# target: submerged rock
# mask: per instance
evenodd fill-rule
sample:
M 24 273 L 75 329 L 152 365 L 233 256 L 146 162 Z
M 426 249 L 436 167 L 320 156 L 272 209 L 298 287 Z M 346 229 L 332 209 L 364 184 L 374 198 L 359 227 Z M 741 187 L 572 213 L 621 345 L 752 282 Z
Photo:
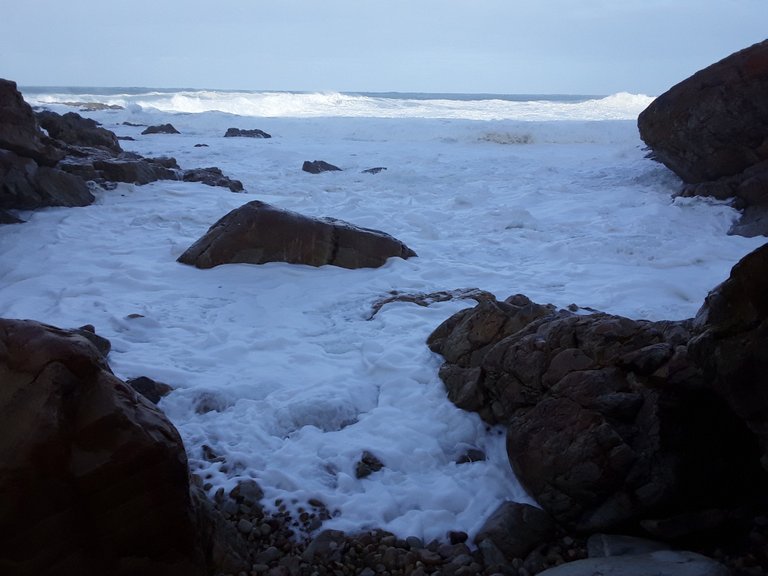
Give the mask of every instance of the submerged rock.
M 179 262 L 202 268 L 210 268 L 221 264 L 234 263 L 262 264 L 269 262 L 282 262 L 320 266 L 328 264 L 345 268 L 380 267 L 391 257 L 408 258 L 417 255 L 403 243 L 384 232 L 358 227 L 342 221 L 329 218 L 317 219 L 274 207 L 259 201 L 252 201 L 230 212 L 213 225 L 206 234 L 191 246 L 178 258 Z
M 341 168 L 324 161 L 320 160 L 316 160 L 314 161 L 305 161 L 302 166 L 302 170 L 309 173 L 314 174 L 318 174 L 323 172 L 332 171 L 341 171 Z

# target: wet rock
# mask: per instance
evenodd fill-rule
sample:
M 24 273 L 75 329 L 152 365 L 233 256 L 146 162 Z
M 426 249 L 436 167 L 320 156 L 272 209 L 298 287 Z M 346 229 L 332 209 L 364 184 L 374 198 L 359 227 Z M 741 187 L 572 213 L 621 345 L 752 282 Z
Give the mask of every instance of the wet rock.
M 249 129 L 229 128 L 224 135 L 224 137 L 237 137 L 260 138 L 262 139 L 271 138 L 271 135 L 259 129 Z
M 360 460 L 356 465 L 355 470 L 355 474 L 358 479 L 367 477 L 383 468 L 384 464 L 375 455 L 365 450 Z
M 475 543 L 482 549 L 489 549 L 482 544 L 488 540 L 504 557 L 508 561 L 526 556 L 537 546 L 553 538 L 555 534 L 555 524 L 552 518 L 545 512 L 539 508 L 527 504 L 512 502 L 505 502 L 487 519 L 475 538 Z M 496 557 L 486 558 L 486 563 L 491 564 Z
M 242 192 L 244 188 L 242 182 L 230 178 L 224 175 L 220 168 L 214 167 L 202 168 L 186 170 L 183 171 L 182 180 L 186 182 L 201 182 L 210 186 L 216 186 L 227 187 L 233 192 Z
M 324 161 L 320 160 L 316 160 L 314 161 L 305 161 L 302 166 L 302 170 L 309 173 L 314 174 L 318 174 L 323 172 L 332 171 L 341 171 L 341 168 Z
M 69 112 L 63 115 L 50 111 L 45 110 L 37 113 L 36 115 L 41 127 L 45 129 L 50 137 L 68 144 L 78 146 L 106 148 L 116 154 L 122 152 L 116 135 L 112 132 L 103 128 L 94 120 L 85 118 L 74 112 Z
M 137 377 L 126 380 L 126 384 L 130 386 L 137 392 L 155 405 L 163 398 L 172 392 L 173 388 L 167 384 L 157 381 L 145 376 Z
M 328 218 L 318 219 L 307 217 L 294 212 L 279 209 L 259 201 L 252 201 L 227 214 L 212 226 L 205 235 L 196 242 L 179 257 L 178 261 L 201 268 L 208 268 L 227 263 L 245 263 L 260 264 L 268 262 L 284 262 L 317 266 L 329 264 L 346 268 L 379 267 L 390 257 L 408 258 L 416 254 L 397 239 L 382 232 L 358 227 L 342 221 Z
M 387 169 L 386 167 L 375 167 L 367 169 L 366 169 L 361 172 L 363 173 L 372 174 L 376 174 Z
M 180 132 L 170 123 L 159 125 L 153 125 L 148 127 L 140 133 L 143 135 L 160 134 L 180 134 Z
M 0 428 L 0 490 L 5 496 L 0 502 L 0 552 L 4 574 L 51 573 L 89 575 L 115 574 L 200 575 L 208 573 L 204 532 L 190 495 L 186 457 L 180 436 L 160 411 L 111 374 L 102 354 L 83 336 L 31 321 L 0 320 Z

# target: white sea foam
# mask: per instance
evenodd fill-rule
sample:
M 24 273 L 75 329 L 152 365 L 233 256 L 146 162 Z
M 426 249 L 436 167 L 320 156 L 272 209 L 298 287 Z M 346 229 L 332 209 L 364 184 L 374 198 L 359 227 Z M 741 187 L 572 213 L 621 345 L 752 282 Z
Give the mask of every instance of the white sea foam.
M 132 108 L 136 106 L 168 113 L 188 113 L 219 112 L 248 117 L 306 117 L 407 118 L 458 119 L 481 120 L 545 120 L 562 119 L 583 120 L 632 119 L 653 100 L 650 96 L 621 93 L 602 98 L 550 97 L 528 100 L 506 97 L 474 99 L 469 96 L 454 98 L 434 96 L 417 98 L 329 93 L 252 92 L 191 91 L 169 93 L 156 91 L 136 94 L 119 93 L 89 94 L 78 95 L 78 101 L 98 102 Z M 50 105 L 74 101 L 71 93 L 31 93 L 26 96 L 33 104 Z
M 507 463 L 503 435 L 449 403 L 437 374 L 440 361 L 424 344 L 433 328 L 470 302 L 439 303 L 426 308 L 406 303 L 389 303 L 370 321 L 371 304 L 392 290 L 422 292 L 479 286 L 503 298 L 517 292 L 562 306 L 574 303 L 633 317 L 678 319 L 693 316 L 708 290 L 725 278 L 732 264 L 763 241 L 725 235 L 737 212 L 722 202 L 672 198 L 680 182 L 663 167 L 645 158 L 633 115 L 649 98 L 624 94 L 580 102 L 427 101 L 332 95 L 194 93 L 37 95 L 37 100 L 124 102 L 128 109 L 88 114 L 119 134 L 135 138 L 122 146 L 145 155 L 172 155 L 185 167 L 216 165 L 245 183 L 248 195 L 194 183 L 164 182 L 100 192 L 92 207 L 25 212 L 26 224 L 0 227 L 0 316 L 34 319 L 66 327 L 91 323 L 114 344 L 109 363 L 120 377 L 151 376 L 177 388 L 161 405 L 184 437 L 192 468 L 215 490 L 245 477 L 258 479 L 271 503 L 278 497 L 290 502 L 318 498 L 338 513 L 326 526 L 348 530 L 375 526 L 428 539 L 444 536 L 449 528 L 474 533 L 490 512 L 504 500 L 527 500 Z M 394 259 L 375 271 L 279 264 L 222 266 L 204 271 L 176 263 L 177 256 L 227 211 L 255 198 L 311 215 L 332 216 L 392 233 L 420 255 L 407 261 Z M 355 477 L 355 464 L 366 449 L 384 461 L 385 469 L 361 480 Z M 182 134 L 144 136 L 123 121 L 150 124 L 172 122 Z M 222 138 L 229 126 L 265 129 L 273 139 Z M 331 161 L 345 171 L 315 175 L 300 171 L 303 160 Z M 485 451 L 487 461 L 456 464 L 469 447 Z M 205 460 L 204 444 L 226 459 L 224 463 Z M 371 166 L 388 167 L 374 176 L 360 171 Z

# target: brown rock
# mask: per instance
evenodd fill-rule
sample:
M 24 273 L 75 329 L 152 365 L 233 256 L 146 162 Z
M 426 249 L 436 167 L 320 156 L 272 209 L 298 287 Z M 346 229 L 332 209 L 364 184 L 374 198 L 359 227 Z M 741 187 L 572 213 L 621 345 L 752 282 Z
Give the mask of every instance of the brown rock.
M 161 576 L 207 574 L 207 562 L 204 538 L 190 496 L 186 458 L 180 436 L 162 413 L 110 373 L 102 355 L 84 336 L 30 321 L 0 320 L 0 494 L 0 572 L 4 574 L 153 575 Z
M 379 231 L 362 228 L 334 219 L 314 219 L 297 213 L 279 209 L 259 201 L 252 201 L 227 214 L 212 226 L 205 235 L 196 242 L 179 257 L 178 261 L 201 268 L 209 268 L 226 263 L 245 263 L 260 264 L 268 262 L 284 262 L 317 266 L 329 264 L 346 268 L 379 267 L 390 257 L 408 258 L 416 254 L 396 238 Z
M 768 39 L 736 53 L 698 72 L 661 95 L 638 117 L 640 136 L 653 151 L 653 156 L 680 176 L 685 182 L 697 183 L 739 174 L 747 168 L 768 158 L 768 102 L 764 96 L 768 91 Z

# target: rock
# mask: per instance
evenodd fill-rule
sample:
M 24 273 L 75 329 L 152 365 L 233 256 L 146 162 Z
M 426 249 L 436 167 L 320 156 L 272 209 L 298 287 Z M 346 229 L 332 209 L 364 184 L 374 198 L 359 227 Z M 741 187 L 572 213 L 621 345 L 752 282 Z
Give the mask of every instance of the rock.
M 0 224 L 16 224 L 23 223 L 23 221 L 15 216 L 3 210 L 0 210 Z
M 63 153 L 55 148 L 40 129 L 31 107 L 23 98 L 17 88 L 16 83 L 9 80 L 0 79 L 0 149 L 9 150 L 19 156 L 32 159 L 41 166 L 53 166 L 63 157 Z
M 376 174 L 387 169 L 386 167 L 375 167 L 367 169 L 361 171 L 361 173 L 373 174 Z
M 341 171 L 341 168 L 321 160 L 317 160 L 313 161 L 306 161 L 303 163 L 302 170 L 309 173 L 314 174 L 318 174 L 323 172 L 332 171 Z
M 746 256 L 732 268 L 729 278 L 710 292 L 697 314 L 694 322 L 700 332 L 689 344 L 690 355 L 702 368 L 711 386 L 746 423 L 760 441 L 762 466 L 768 470 L 768 396 L 765 389 L 766 375 L 768 371 L 768 243 Z M 733 446 L 734 450 L 748 450 L 747 446 Z
M 188 182 L 201 182 L 210 186 L 220 186 L 229 188 L 233 192 L 242 192 L 244 188 L 242 182 L 235 180 L 223 175 L 221 168 L 213 167 L 187 170 L 183 171 L 182 180 Z
M 514 473 L 532 497 L 562 525 L 580 531 L 606 530 L 629 524 L 638 529 L 643 520 L 713 508 L 750 504 L 765 484 L 765 475 L 759 471 L 757 444 L 744 423 L 706 385 L 706 378 L 688 356 L 688 343 L 694 333 L 692 321 L 668 322 L 637 321 L 601 313 L 583 315 L 536 304 L 519 294 L 501 302 L 487 300 L 448 319 L 428 338 L 429 347 L 447 360 L 439 372 L 451 399 L 460 407 L 478 412 L 488 423 L 507 425 L 507 451 Z M 706 487 L 699 479 L 707 477 Z
M 590 558 L 567 563 L 539 572 L 538 576 L 593 576 L 597 574 L 604 576 L 728 576 L 730 572 L 726 567 L 705 556 L 691 552 L 681 551 L 658 551 L 653 553 L 601 558 Z
M 250 129 L 228 128 L 224 136 L 225 137 L 238 137 L 261 138 L 271 138 L 271 135 L 261 130 L 257 129 Z
M 181 134 L 174 126 L 169 123 L 165 123 L 167 124 L 149 126 L 141 132 L 142 135 L 159 134 Z
M 651 150 L 650 156 L 666 165 L 686 183 L 681 193 L 686 196 L 698 195 L 726 199 L 734 198 L 737 209 L 759 207 L 759 211 L 748 214 L 742 222 L 731 228 L 730 234 L 768 235 L 768 223 L 760 221 L 768 208 L 768 105 L 764 96 L 768 90 L 768 39 L 731 55 L 684 80 L 657 98 L 639 115 L 638 126 L 641 137 Z
M 638 537 L 598 533 L 588 537 L 587 543 L 589 558 L 620 556 L 643 554 L 670 549 L 668 545 L 663 543 Z
M 154 404 L 158 404 L 162 398 L 173 392 L 173 388 L 167 384 L 159 382 L 145 376 L 137 377 L 126 380 L 126 384 L 128 385 L 145 398 Z
M 539 508 L 526 504 L 514 502 L 504 502 L 485 522 L 475 538 L 475 543 L 483 550 L 483 544 L 486 540 L 490 541 L 509 563 L 516 558 L 524 558 L 536 547 L 554 537 L 555 533 L 555 524 L 552 518 L 545 512 Z M 495 557 L 486 558 L 486 564 L 492 564 Z
M 29 210 L 51 206 L 86 206 L 93 202 L 94 198 L 84 180 L 76 176 L 57 169 L 39 165 L 32 159 L 19 156 L 12 152 L 0 150 L 0 209 L 10 209 Z
M 118 139 L 114 133 L 99 126 L 97 122 L 91 119 L 85 118 L 76 113 L 71 112 L 61 115 L 51 111 L 44 110 L 35 114 L 41 126 L 45 129 L 50 137 L 74 146 L 87 147 L 100 147 L 105 148 L 116 154 L 122 152 Z
M 102 355 L 106 359 L 111 350 L 111 343 L 108 339 L 97 334 L 93 325 L 88 324 L 72 330 L 74 333 L 84 337 L 91 342 Z
M 358 227 L 342 221 L 329 218 L 315 219 L 297 213 L 279 209 L 259 201 L 252 201 L 227 214 L 212 226 L 207 233 L 190 247 L 178 258 L 179 262 L 205 269 L 228 263 L 245 263 L 260 264 L 268 262 L 284 262 L 317 266 L 329 264 L 345 268 L 380 267 L 391 257 L 409 258 L 417 254 L 398 240 L 382 232 Z
M 104 160 L 95 160 L 92 165 L 102 179 L 114 182 L 122 182 L 141 185 L 160 180 L 179 180 L 179 169 L 174 158 L 133 158 L 129 157 Z
M 124 110 L 124 107 L 119 105 L 96 102 L 72 101 L 74 102 L 62 102 L 63 105 L 79 108 L 82 111 L 91 112 L 95 111 L 114 110 Z
M 373 473 L 381 470 L 385 465 L 374 455 L 368 451 L 364 451 L 360 460 L 356 465 L 355 472 L 356 478 L 361 479 L 369 476 Z
M 0 320 L 0 492 L 4 495 L 0 502 L 0 569 L 4 574 L 153 575 L 208 575 L 211 528 L 191 500 L 187 461 L 180 436 L 164 415 L 111 373 L 101 353 L 83 336 L 32 321 Z
M 731 55 L 684 80 L 657 98 L 637 119 L 641 137 L 651 149 L 655 158 L 670 168 L 686 182 L 694 183 L 715 180 L 722 177 L 738 174 L 753 165 L 768 158 L 768 103 L 763 96 L 768 90 L 768 39 Z

